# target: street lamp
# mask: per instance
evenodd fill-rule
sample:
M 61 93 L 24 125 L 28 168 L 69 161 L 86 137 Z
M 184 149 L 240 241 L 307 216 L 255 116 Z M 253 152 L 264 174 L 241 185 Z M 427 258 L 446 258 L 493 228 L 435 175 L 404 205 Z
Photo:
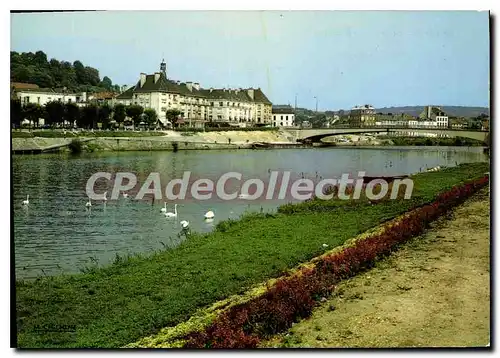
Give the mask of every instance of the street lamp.
M 315 100 L 316 98 L 316 115 L 318 111 L 318 99 L 315 95 L 314 98 Z

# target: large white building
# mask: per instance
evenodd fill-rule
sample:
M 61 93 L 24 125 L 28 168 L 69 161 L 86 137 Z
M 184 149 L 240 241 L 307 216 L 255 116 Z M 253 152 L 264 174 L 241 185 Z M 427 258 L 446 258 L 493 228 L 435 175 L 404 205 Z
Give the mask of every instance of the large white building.
M 25 105 L 29 103 L 34 103 L 42 106 L 48 103 L 48 102 L 57 101 L 64 103 L 85 103 L 87 100 L 87 95 L 85 92 L 81 93 L 74 93 L 45 88 L 39 88 L 37 85 L 24 83 L 17 83 L 15 82 L 11 84 L 11 95 L 20 100 L 22 105 Z
M 195 126 L 201 125 L 205 122 L 225 122 L 235 126 L 259 125 L 271 125 L 271 118 L 272 104 L 261 90 L 252 88 L 246 89 L 239 88 L 235 89 L 228 88 L 216 89 L 212 88 L 208 89 L 201 88 L 199 83 L 174 81 L 167 78 L 165 62 L 161 62 L 160 71 L 150 75 L 141 72 L 138 83 L 116 97 L 116 103 L 121 103 L 125 105 L 137 104 L 145 108 L 152 108 L 157 112 L 159 120 L 167 125 L 166 114 L 167 110 L 175 109 L 179 110 L 183 121 Z
M 448 127 L 449 119 L 445 112 L 441 110 L 441 108 L 433 106 L 426 106 L 422 112 L 419 117 L 425 121 L 423 122 L 432 122 L 432 126 L 430 123 L 428 126 L 443 127 Z
M 293 127 L 295 124 L 295 112 L 291 106 L 286 105 L 284 106 L 276 106 L 272 108 L 272 123 L 273 127 Z

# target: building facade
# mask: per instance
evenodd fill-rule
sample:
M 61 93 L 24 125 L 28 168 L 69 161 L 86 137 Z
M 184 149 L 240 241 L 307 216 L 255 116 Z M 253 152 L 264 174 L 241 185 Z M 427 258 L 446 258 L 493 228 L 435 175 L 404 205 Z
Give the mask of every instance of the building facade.
M 45 105 L 49 102 L 56 101 L 64 103 L 73 103 L 82 104 L 87 101 L 87 96 L 86 92 L 78 93 L 67 92 L 63 90 L 57 90 L 46 88 L 39 88 L 36 84 L 16 83 L 11 83 L 11 97 L 19 99 L 22 105 L 25 105 L 29 103 L 34 103 L 41 106 Z
M 352 108 L 350 112 L 349 124 L 353 127 L 374 126 L 376 121 L 375 122 L 375 117 L 376 113 L 374 107 L 370 105 L 365 105 L 361 106 L 357 106 Z
M 207 89 L 201 88 L 200 83 L 174 81 L 168 78 L 166 72 L 166 65 L 163 61 L 160 66 L 160 71 L 150 75 L 141 72 L 138 83 L 116 97 L 115 102 L 127 105 L 135 104 L 147 108 L 152 108 L 157 112 L 159 120 L 164 124 L 169 125 L 166 115 L 167 111 L 174 109 L 180 111 L 183 122 L 195 126 L 208 122 L 223 122 L 235 126 L 243 127 L 253 125 L 271 125 L 272 104 L 261 90 L 252 88 L 247 89 L 237 88 Z
M 427 106 L 423 109 L 425 110 L 420 114 L 419 118 L 425 121 L 429 121 L 434 122 L 433 126 L 438 127 L 448 127 L 449 125 L 449 118 L 444 111 L 442 111 L 440 107 L 431 106 Z
M 287 105 L 285 106 L 276 106 L 272 108 L 272 123 L 273 127 L 295 127 L 295 111 L 291 106 Z

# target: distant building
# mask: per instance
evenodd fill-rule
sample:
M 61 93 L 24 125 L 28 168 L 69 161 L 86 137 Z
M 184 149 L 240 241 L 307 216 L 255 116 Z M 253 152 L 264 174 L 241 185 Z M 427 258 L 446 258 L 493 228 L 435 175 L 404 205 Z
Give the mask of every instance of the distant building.
M 203 126 L 207 122 L 215 123 L 220 122 L 234 126 L 261 125 L 271 125 L 272 104 L 262 91 L 258 88 L 238 89 L 225 88 L 219 89 L 212 88 L 208 89 L 201 88 L 200 83 L 174 81 L 168 78 L 166 72 L 166 65 L 163 61 L 160 66 L 160 71 L 150 75 L 141 73 L 137 84 L 123 92 L 116 97 L 116 102 L 127 105 L 134 104 L 140 105 L 145 108 L 152 108 L 157 112 L 159 120 L 165 124 L 169 124 L 166 119 L 166 111 L 173 109 L 181 111 L 182 121 L 195 127 Z
M 410 121 L 415 119 L 414 117 L 408 114 L 404 113 L 392 114 L 393 113 L 385 114 L 381 113 L 377 113 L 375 117 L 375 125 L 380 126 L 390 126 L 405 127 L 409 126 Z
M 454 129 L 464 129 L 468 127 L 468 122 L 465 118 L 453 117 L 449 117 L 448 127 Z
M 291 106 L 287 105 L 281 106 L 274 106 L 272 109 L 272 123 L 273 127 L 293 127 L 295 124 L 295 114 L 294 110 Z
M 114 106 L 116 102 L 116 98 L 119 94 L 112 92 L 107 91 L 109 92 L 101 92 L 95 93 L 88 95 L 88 100 L 89 102 L 93 102 L 97 104 L 107 104 L 111 106 Z
M 352 108 L 350 112 L 350 124 L 352 127 L 356 127 L 371 126 L 375 125 L 375 117 L 376 113 L 374 107 L 370 105 L 364 105 L 362 106 L 357 106 Z
M 424 120 L 434 122 L 433 126 L 440 127 L 448 127 L 449 118 L 448 117 L 444 111 L 442 111 L 440 107 L 431 106 L 427 106 L 423 109 L 425 110 L 420 114 L 419 118 Z
M 481 129 L 485 131 L 489 131 L 489 121 L 490 123 L 489 117 L 482 119 L 481 122 Z
M 302 121 L 301 126 L 300 124 L 301 128 L 312 128 L 312 124 L 309 121 L 305 120 L 306 121 Z

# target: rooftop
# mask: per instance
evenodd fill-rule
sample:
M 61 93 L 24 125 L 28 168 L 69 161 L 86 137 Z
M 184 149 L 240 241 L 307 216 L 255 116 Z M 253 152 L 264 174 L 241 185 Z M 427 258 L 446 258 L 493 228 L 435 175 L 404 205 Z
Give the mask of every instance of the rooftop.
M 234 101 L 253 102 L 272 104 L 259 87 L 257 90 L 252 88 L 246 89 L 239 88 L 235 89 L 226 88 L 220 89 L 206 89 L 199 87 L 199 84 L 186 83 L 172 80 L 167 78 L 163 72 L 150 75 L 140 74 L 144 76 L 144 82 L 141 87 L 141 78 L 136 84 L 117 96 L 117 99 L 131 99 L 134 93 L 159 92 L 168 92 L 182 95 L 213 99 L 221 99 Z M 253 90 L 253 100 L 250 94 Z

